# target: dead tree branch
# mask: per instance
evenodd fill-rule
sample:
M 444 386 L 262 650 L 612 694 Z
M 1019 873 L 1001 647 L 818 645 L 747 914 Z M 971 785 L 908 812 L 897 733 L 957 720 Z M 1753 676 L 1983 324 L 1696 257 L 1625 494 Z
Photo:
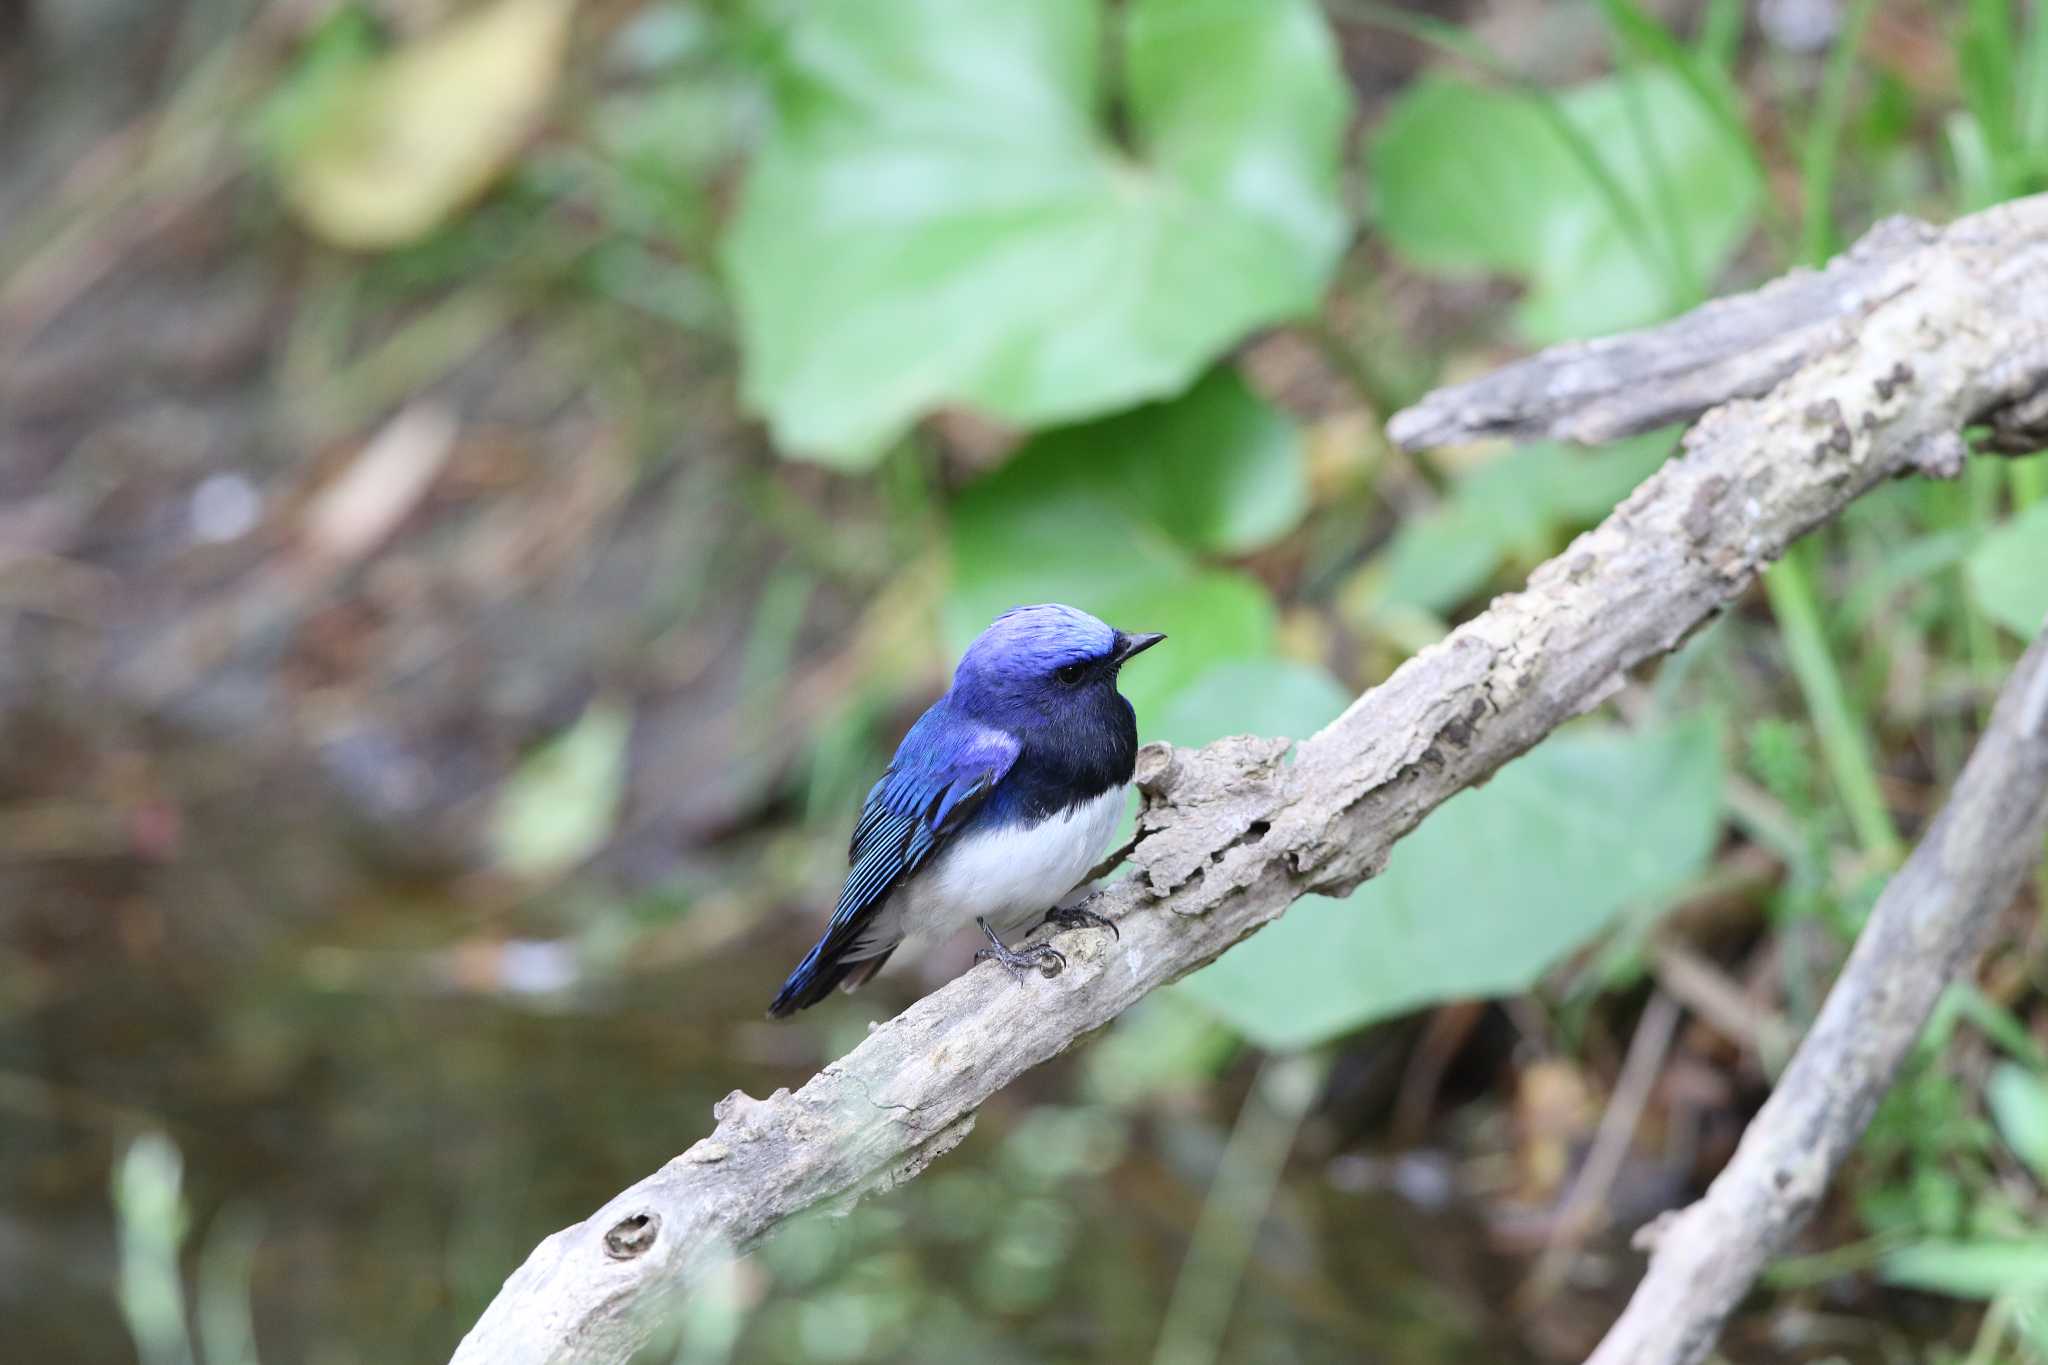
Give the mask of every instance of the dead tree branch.
M 1682 1365 L 1705 1358 L 1725 1321 L 1767 1263 L 1804 1224 L 1863 1131 L 1946 986 L 1971 967 L 1991 926 L 2038 863 L 2048 820 L 2048 630 L 2043 631 L 2007 683 L 1992 718 L 1943 810 L 1900 872 L 1888 884 L 1813 1025 L 1732 1158 L 1703 1199 L 1637 1234 L 1655 1248 L 1650 1268 L 1588 1365 Z
M 2048 390 L 2048 197 L 1977 214 L 1945 230 L 1889 227 L 1860 249 L 1868 277 L 1825 307 L 1827 322 L 1780 313 L 1795 343 L 1765 325 L 1719 329 L 1674 359 L 1644 337 L 1610 344 L 1614 374 L 1584 391 L 1611 405 L 1621 390 L 1668 388 L 1666 400 L 1631 397 L 1637 426 L 1680 419 L 1714 404 L 1670 463 L 1530 580 L 1363 696 L 1283 765 L 1288 740 L 1235 737 L 1193 752 L 1150 746 L 1139 760 L 1144 804 L 1131 875 L 1091 902 L 1121 923 L 1121 943 L 1081 934 L 1062 944 L 1071 964 L 1061 977 L 1020 986 L 998 970 L 974 969 L 910 1007 L 793 1094 L 726 1098 L 712 1134 L 582 1222 L 545 1240 L 511 1278 L 456 1353 L 456 1362 L 622 1362 L 656 1327 L 664 1310 L 712 1267 L 805 1210 L 842 1206 L 908 1179 L 961 1140 L 986 1098 L 1161 986 L 1203 965 L 1310 893 L 1340 894 L 1380 871 L 1393 844 L 1451 795 L 1478 782 L 1611 693 L 1628 670 L 1671 649 L 1744 590 L 1796 538 L 1887 478 L 1918 472 L 1953 476 L 1964 460 L 1960 431 Z M 1486 419 L 1484 430 L 1559 430 L 1571 398 L 1552 394 L 1544 418 Z M 1731 356 L 1762 347 L 1778 383 L 1762 397 L 1722 401 L 1767 383 Z M 1451 439 L 1466 427 L 1400 419 L 1406 440 Z

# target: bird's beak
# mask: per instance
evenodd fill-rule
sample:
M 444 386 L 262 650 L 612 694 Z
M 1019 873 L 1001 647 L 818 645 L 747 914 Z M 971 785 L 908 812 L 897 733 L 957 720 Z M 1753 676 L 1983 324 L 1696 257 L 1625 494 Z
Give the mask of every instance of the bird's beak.
M 1113 656 L 1116 663 L 1120 665 L 1136 655 L 1163 641 L 1167 637 L 1162 633 L 1136 633 L 1128 634 L 1118 631 L 1116 648 Z

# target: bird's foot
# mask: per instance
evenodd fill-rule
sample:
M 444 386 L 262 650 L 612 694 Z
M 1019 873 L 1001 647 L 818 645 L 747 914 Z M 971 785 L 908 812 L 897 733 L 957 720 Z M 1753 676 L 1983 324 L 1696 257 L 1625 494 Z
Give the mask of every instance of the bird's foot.
M 1107 930 L 1120 942 L 1120 931 L 1113 921 L 1101 915 L 1077 906 L 1051 909 L 1046 913 L 1044 922 L 1060 930 L 1087 928 L 1099 928 Z
M 1049 944 L 1037 943 L 1015 950 L 1004 943 L 984 917 L 977 921 L 991 946 L 977 950 L 975 960 L 994 960 L 1002 965 L 1021 983 L 1024 971 L 1035 968 L 1048 978 L 1056 976 L 1068 965 L 1065 956 Z

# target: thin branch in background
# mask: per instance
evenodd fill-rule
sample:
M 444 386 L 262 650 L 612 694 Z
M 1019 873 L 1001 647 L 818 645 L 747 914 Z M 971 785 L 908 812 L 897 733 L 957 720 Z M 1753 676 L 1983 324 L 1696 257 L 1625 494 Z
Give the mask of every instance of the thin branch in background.
M 1650 949 L 1654 975 L 1661 987 L 1718 1033 L 1752 1053 L 1766 1076 L 1777 1076 L 1792 1049 L 1797 1034 L 1777 1010 L 1760 1010 L 1751 995 L 1713 964 L 1674 938 L 1660 938 Z
M 1152 1365 L 1211 1365 L 1221 1358 L 1224 1337 L 1254 1244 L 1301 1126 L 1321 1088 L 1326 1065 L 1319 1056 L 1291 1055 L 1270 1057 L 1262 1063 L 1239 1114 L 1193 1234 L 1165 1314 Z
M 1966 975 L 1994 923 L 2036 868 L 2048 826 L 2048 628 L 2013 671 L 1954 791 L 1917 848 L 1885 889 L 1809 1032 L 1727 1166 L 1700 1201 L 1645 1228 L 1638 1238 L 1653 1249 L 1651 1264 L 1622 1315 L 1591 1358 L 1588 1365 L 1690 1365 L 1707 1357 L 1724 1323 L 1768 1262 L 1810 1218 L 1950 983 Z
M 1621 1070 L 1585 1160 L 1559 1207 L 1554 1231 L 1518 1297 L 1525 1308 L 1551 1297 L 1562 1285 L 1586 1237 L 1597 1229 L 1595 1214 L 1611 1192 L 1674 1037 L 1682 1013 L 1677 1002 L 1662 990 L 1654 991 L 1639 1020 Z

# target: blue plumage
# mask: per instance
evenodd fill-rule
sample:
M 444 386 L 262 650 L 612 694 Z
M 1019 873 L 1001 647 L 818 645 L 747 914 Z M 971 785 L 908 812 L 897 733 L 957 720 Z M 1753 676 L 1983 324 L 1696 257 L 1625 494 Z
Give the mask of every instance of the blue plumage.
M 964 654 L 949 690 L 908 731 L 883 778 L 870 790 L 849 845 L 851 869 L 825 933 L 778 993 L 769 1013 L 783 1018 L 824 998 L 835 985 L 850 990 L 867 981 L 905 938 L 929 941 L 979 919 L 993 946 L 983 952 L 1013 966 L 1059 958 L 1043 945 L 1016 954 L 994 932 L 1051 910 L 1100 854 L 1133 771 L 1136 749 L 1135 716 L 1115 685 L 1122 663 L 1164 637 L 1120 632 L 1071 607 L 1042 605 L 1015 609 L 996 620 Z

